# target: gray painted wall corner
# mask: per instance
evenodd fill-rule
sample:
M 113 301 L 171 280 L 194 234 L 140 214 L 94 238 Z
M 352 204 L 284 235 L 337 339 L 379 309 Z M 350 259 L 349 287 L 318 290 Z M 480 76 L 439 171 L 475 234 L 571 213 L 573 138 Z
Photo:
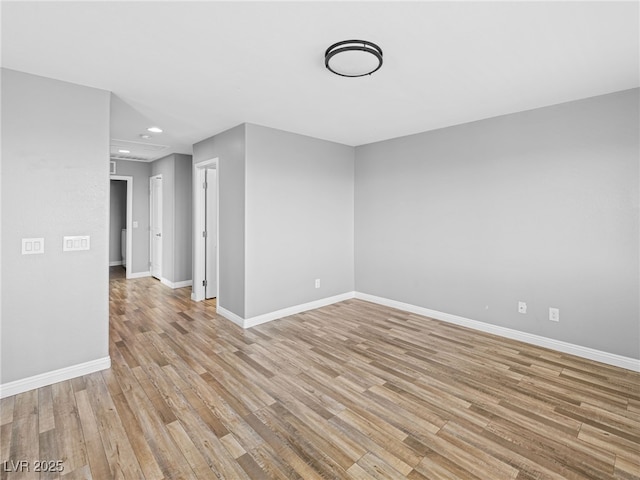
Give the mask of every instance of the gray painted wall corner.
M 246 312 L 245 319 L 354 291 L 354 242 L 353 238 L 354 224 L 354 148 L 349 146 L 257 125 L 247 124 L 246 181 Z M 315 287 L 316 278 L 320 281 L 320 288 Z

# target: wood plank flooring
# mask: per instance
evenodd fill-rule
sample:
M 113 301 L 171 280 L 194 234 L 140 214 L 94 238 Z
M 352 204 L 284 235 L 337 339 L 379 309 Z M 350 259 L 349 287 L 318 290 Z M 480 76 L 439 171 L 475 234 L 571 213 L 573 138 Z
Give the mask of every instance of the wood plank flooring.
M 172 290 L 149 278 L 126 280 L 115 274 L 111 276 L 111 369 L 1 400 L 0 455 L 3 463 L 0 479 L 44 478 L 49 479 L 316 479 L 327 478 L 380 479 L 640 479 L 640 374 L 477 332 L 358 300 L 351 300 L 245 330 L 215 314 L 215 301 L 191 303 L 189 288 Z M 35 460 L 62 460 L 63 472 L 34 473 Z M 31 472 L 10 471 L 20 460 L 29 462 Z

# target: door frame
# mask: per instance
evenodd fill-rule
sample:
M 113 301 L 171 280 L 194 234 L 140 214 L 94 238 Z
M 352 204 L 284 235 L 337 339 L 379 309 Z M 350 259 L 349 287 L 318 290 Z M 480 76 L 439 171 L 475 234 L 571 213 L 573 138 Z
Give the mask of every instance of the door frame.
M 153 244 L 154 240 L 152 227 L 153 209 L 152 198 L 153 200 L 153 180 L 158 178 L 161 182 L 160 205 L 161 230 L 164 229 L 164 210 L 163 197 L 164 193 L 163 174 L 156 174 L 149 177 L 149 271 L 151 276 L 160 280 L 162 280 L 164 253 L 164 238 L 161 231 L 161 238 L 160 242 L 161 246 L 159 254 L 160 258 L 160 271 L 158 276 L 154 276 L 152 269 L 151 270 L 153 255 Z
M 132 278 L 133 250 L 132 245 L 133 208 L 133 176 L 115 175 L 110 175 L 110 180 L 121 180 L 126 182 L 126 213 L 127 217 L 126 222 L 126 227 L 127 231 L 126 238 L 126 263 L 125 267 L 126 271 L 126 279 Z
M 206 275 L 204 262 L 205 257 L 206 241 L 202 235 L 205 225 L 205 203 L 203 191 L 201 187 L 204 182 L 205 170 L 210 169 L 216 169 L 216 210 L 216 220 L 217 224 L 216 233 L 216 267 L 217 305 L 220 305 L 219 260 L 220 256 L 219 229 L 219 216 L 220 206 L 219 201 L 220 197 L 219 190 L 220 179 L 219 158 L 215 157 L 194 164 L 193 169 L 193 245 L 194 249 L 193 254 L 193 273 L 192 292 L 191 297 L 193 301 L 200 301 L 204 300 L 206 295 L 205 288 L 202 283 Z

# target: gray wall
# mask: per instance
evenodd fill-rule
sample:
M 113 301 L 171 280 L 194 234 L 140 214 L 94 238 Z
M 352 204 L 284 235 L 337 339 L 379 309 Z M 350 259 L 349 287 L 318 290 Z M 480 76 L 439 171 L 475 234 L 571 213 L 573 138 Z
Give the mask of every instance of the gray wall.
M 2 307 L 1 382 L 5 383 L 107 357 L 108 353 L 109 129 L 109 92 L 13 71 L 2 69 Z M 62 252 L 64 235 L 91 235 L 91 251 Z M 21 238 L 45 237 L 45 250 L 43 255 L 21 255 Z
M 635 89 L 358 147 L 356 153 L 355 200 L 355 278 L 358 291 L 633 358 L 640 358 L 638 166 L 638 90 Z M 560 323 L 548 321 L 548 307 L 560 307 Z M 529 308 L 527 315 L 517 314 L 517 301 L 526 301 Z
M 110 185 L 110 201 L 109 246 L 109 263 L 122 262 L 121 239 L 121 230 L 126 227 L 126 182 L 118 180 L 111 180 Z
M 174 244 L 175 248 L 174 255 L 174 282 L 192 280 L 192 216 L 192 201 L 193 197 L 192 176 L 192 155 L 175 154 L 175 186 L 174 190 L 175 198 L 175 208 L 174 206 L 175 218 L 174 223 L 175 229 Z
M 352 147 L 261 126 L 246 124 L 246 282 L 245 319 L 254 316 L 352 291 L 354 287 L 353 199 L 354 195 L 354 151 Z M 315 279 L 321 279 L 321 288 L 315 289 Z
M 193 164 L 214 158 L 219 158 L 218 167 L 219 197 L 219 283 L 218 287 L 219 305 L 242 318 L 245 318 L 245 125 L 243 124 L 197 143 L 193 147 Z
M 132 221 L 138 221 L 138 228 L 132 228 L 132 262 L 131 273 L 149 273 L 149 178 L 151 175 L 151 168 L 150 163 L 129 161 L 116 161 L 116 175 L 130 176 L 133 177 L 132 215 Z

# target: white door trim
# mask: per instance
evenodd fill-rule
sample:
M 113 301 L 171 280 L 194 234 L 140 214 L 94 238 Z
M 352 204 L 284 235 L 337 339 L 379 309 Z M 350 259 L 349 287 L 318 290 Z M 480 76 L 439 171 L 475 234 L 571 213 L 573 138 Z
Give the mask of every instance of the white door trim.
M 192 300 L 197 301 L 201 301 L 205 299 L 205 288 L 202 283 L 205 277 L 204 251 L 206 247 L 205 240 L 202 235 L 204 228 L 204 196 L 201 186 L 204 181 L 204 170 L 213 168 L 217 169 L 216 181 L 217 209 L 216 216 L 218 224 L 218 228 L 216 228 L 216 281 L 218 292 L 218 305 L 220 304 L 219 263 L 220 254 L 219 231 L 219 182 L 220 175 L 218 157 L 195 163 L 193 169 L 193 236 L 194 240 L 193 263 L 193 271 Z
M 110 180 L 121 180 L 126 181 L 126 213 L 127 217 L 126 222 L 126 227 L 127 231 L 126 238 L 126 277 L 128 279 L 132 278 L 133 251 L 132 247 L 133 203 L 133 176 L 114 175 L 110 175 Z

